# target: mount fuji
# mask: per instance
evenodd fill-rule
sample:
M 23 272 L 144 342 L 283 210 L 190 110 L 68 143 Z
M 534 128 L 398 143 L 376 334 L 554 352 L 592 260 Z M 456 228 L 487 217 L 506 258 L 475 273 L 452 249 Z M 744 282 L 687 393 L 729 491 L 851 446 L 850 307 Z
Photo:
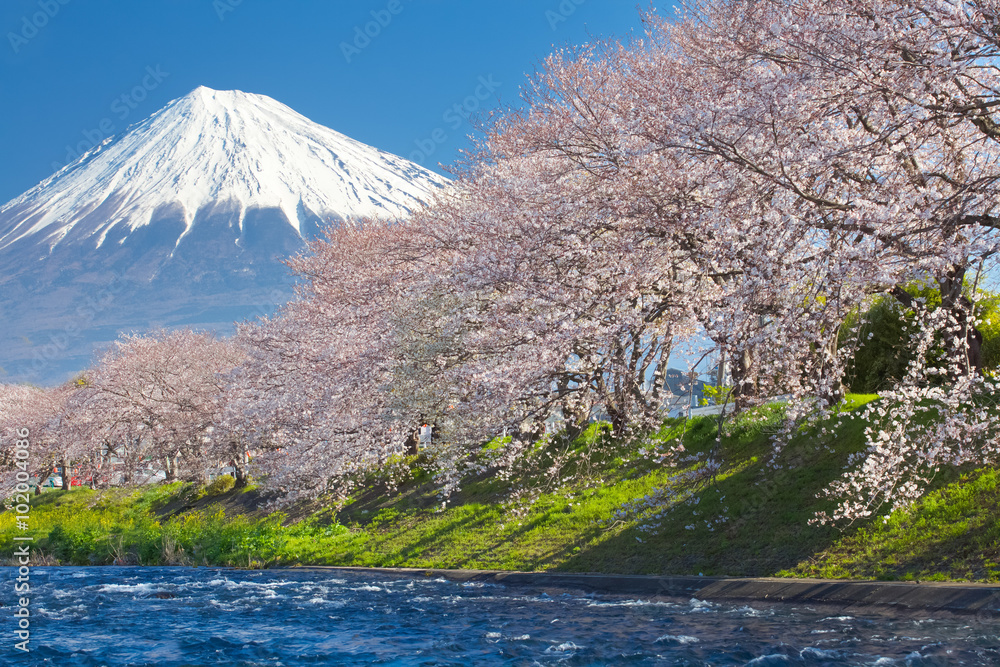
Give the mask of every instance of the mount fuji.
M 17 198 L 0 207 L 0 315 L 7 326 L 0 333 L 0 374 L 2 381 L 58 382 L 88 366 L 95 349 L 113 340 L 120 332 L 181 325 L 230 333 L 234 322 L 271 311 L 292 295 L 292 279 L 282 261 L 298 251 L 325 226 L 358 217 L 401 218 L 434 198 L 448 180 L 411 162 L 363 144 L 313 122 L 269 97 L 236 91 L 217 91 L 201 86 L 96 147 Z

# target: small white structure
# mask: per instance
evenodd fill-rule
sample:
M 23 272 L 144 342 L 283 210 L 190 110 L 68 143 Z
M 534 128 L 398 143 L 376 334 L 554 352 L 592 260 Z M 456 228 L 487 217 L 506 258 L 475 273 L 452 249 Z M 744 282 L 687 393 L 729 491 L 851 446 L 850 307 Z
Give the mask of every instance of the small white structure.
M 418 434 L 419 445 L 420 449 L 425 449 L 431 445 L 433 427 L 427 424 L 423 424 L 419 429 Z

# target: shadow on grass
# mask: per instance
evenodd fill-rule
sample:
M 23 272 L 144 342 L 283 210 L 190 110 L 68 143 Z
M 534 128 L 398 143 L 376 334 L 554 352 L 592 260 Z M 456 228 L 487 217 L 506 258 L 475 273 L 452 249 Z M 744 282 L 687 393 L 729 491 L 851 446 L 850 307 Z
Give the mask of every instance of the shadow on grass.
M 968 473 L 949 483 L 957 474 L 950 475 L 940 483 L 941 488 L 929 494 L 912 508 L 894 512 L 885 520 L 879 520 L 796 568 L 796 574 L 829 577 L 853 577 L 901 580 L 965 579 L 976 581 L 1000 581 L 1000 515 L 995 511 L 1000 502 L 1000 471 L 985 469 Z
M 722 442 L 723 466 L 715 480 L 705 479 L 688 485 L 693 494 L 690 500 L 677 502 L 659 519 L 648 522 L 648 530 L 641 530 L 642 518 L 605 539 L 582 549 L 559 566 L 561 570 L 646 574 L 692 574 L 745 576 L 773 576 L 826 549 L 846 534 L 838 528 L 809 523 L 817 511 L 831 509 L 831 501 L 817 497 L 821 490 L 842 474 L 848 455 L 864 446 L 859 426 L 847 424 L 828 439 L 802 436 L 793 440 L 769 466 L 771 446 L 765 432 L 749 438 L 738 433 Z M 862 526 L 854 525 L 848 532 L 856 532 Z

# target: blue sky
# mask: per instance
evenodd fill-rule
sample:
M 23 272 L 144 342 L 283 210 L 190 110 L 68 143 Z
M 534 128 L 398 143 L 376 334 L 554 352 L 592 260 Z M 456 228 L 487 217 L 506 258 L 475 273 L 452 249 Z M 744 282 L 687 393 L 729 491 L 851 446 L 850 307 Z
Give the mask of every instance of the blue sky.
M 76 150 L 118 132 L 199 85 L 270 95 L 313 120 L 373 146 L 407 157 L 431 168 L 454 162 L 473 128 L 455 109 L 480 111 L 499 105 L 517 104 L 520 87 L 539 62 L 555 47 L 641 33 L 638 5 L 611 0 L 327 0 L 3 0 L 0 13 L 0 204 L 18 195 L 73 158 Z

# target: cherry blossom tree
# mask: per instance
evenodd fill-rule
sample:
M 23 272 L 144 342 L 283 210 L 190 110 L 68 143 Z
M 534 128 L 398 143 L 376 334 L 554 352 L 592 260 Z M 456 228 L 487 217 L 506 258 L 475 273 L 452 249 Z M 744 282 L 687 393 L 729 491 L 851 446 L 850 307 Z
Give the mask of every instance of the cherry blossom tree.
M 793 222 L 801 234 L 821 234 L 815 258 L 818 312 L 830 309 L 835 295 L 838 311 L 858 307 L 871 292 L 887 292 L 913 305 L 900 285 L 933 276 L 941 287 L 943 307 L 936 313 L 924 312 L 924 329 L 913 341 L 918 347 L 941 335 L 949 341 L 944 384 L 933 381 L 941 369 L 915 362 L 906 380 L 866 415 L 877 422 L 870 433 L 870 449 L 833 492 L 846 499 L 834 516 L 847 519 L 870 515 L 882 502 L 907 503 L 918 495 L 940 466 L 996 461 L 996 413 L 988 409 L 997 385 L 979 374 L 981 337 L 976 329 L 973 303 L 963 296 L 968 269 L 992 258 L 997 250 L 996 184 L 997 140 L 993 118 L 998 83 L 995 3 L 937 2 L 859 3 L 775 2 L 708 2 L 692 4 L 684 21 L 671 24 L 651 18 L 652 32 L 671 45 L 663 52 L 672 60 L 679 51 L 710 87 L 702 115 L 711 121 L 691 124 L 690 147 L 741 170 L 744 177 L 770 186 L 778 195 L 767 200 L 768 211 Z M 837 311 L 822 325 L 828 342 L 816 337 L 811 346 L 825 350 L 826 386 L 832 388 L 842 369 L 832 354 L 839 319 Z M 802 396 L 823 394 L 821 383 L 813 382 L 812 391 L 798 391 Z M 791 329 L 780 338 L 783 349 L 799 330 Z M 915 416 L 931 411 L 935 428 Z
M 66 406 L 75 388 L 70 384 L 49 389 L 45 389 L 24 385 L 0 385 L 0 432 L 3 438 L 2 461 L 4 490 L 11 490 L 17 471 L 27 472 L 32 477 L 37 477 L 40 485 L 56 468 L 61 473 L 63 489 L 70 489 L 72 464 L 85 457 L 79 446 L 79 442 L 70 436 L 77 416 L 67 412 Z M 16 440 L 28 440 L 27 458 L 17 455 Z M 20 460 L 26 462 L 26 470 L 19 465 Z M 29 433 L 25 439 L 19 436 L 23 432 Z
M 130 474 L 133 466 L 145 459 L 152 459 L 162 465 L 168 481 L 175 480 L 184 469 L 189 476 L 201 477 L 207 467 L 218 464 L 211 454 L 211 434 L 223 411 L 226 376 L 241 360 L 238 350 L 229 342 L 216 339 L 212 335 L 185 330 L 160 331 L 145 335 L 124 335 L 85 376 L 85 386 L 81 391 L 90 414 L 96 418 L 91 427 L 91 440 L 112 451 L 125 462 Z
M 238 338 L 247 351 L 247 361 L 234 374 L 229 391 L 232 398 L 227 415 L 227 429 L 243 430 L 261 452 L 253 467 L 267 487 L 281 492 L 289 500 L 330 490 L 330 481 L 343 478 L 355 470 L 377 464 L 404 451 L 408 429 L 420 418 L 393 395 L 393 326 L 391 318 L 416 273 L 413 265 L 393 256 L 392 238 L 381 225 L 348 223 L 327 231 L 327 239 L 313 244 L 313 252 L 292 262 L 295 269 L 310 280 L 301 286 L 299 297 L 285 306 L 276 317 L 243 327 Z

